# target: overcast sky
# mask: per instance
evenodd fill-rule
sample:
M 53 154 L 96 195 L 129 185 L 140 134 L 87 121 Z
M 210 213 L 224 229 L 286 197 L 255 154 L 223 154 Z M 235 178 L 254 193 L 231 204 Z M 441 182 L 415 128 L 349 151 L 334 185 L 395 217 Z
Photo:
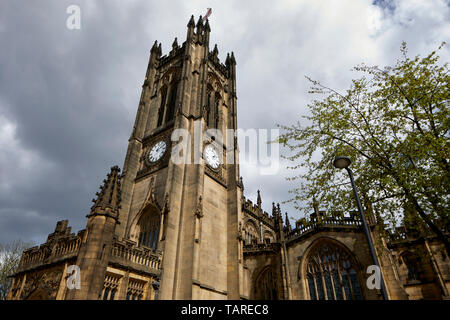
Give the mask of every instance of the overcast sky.
M 349 69 L 362 62 L 382 66 L 394 63 L 398 57 L 401 42 L 406 40 L 411 55 L 425 55 L 450 38 L 450 0 L 376 0 L 206 1 L 127 1 L 1 0 L 0 8 L 0 242 L 20 239 L 42 243 L 53 230 L 57 220 L 68 219 L 74 233 L 84 228 L 92 199 L 110 167 L 116 164 L 122 166 L 137 108 L 151 47 L 155 40 L 162 41 L 163 55 L 168 53 L 175 36 L 180 44 L 185 40 L 187 23 L 191 15 L 204 15 L 208 7 L 212 7 L 210 48 L 217 42 L 220 60 L 224 61 L 227 52 L 234 51 L 237 62 L 238 125 L 242 128 L 275 128 L 277 124 L 291 124 L 309 111 L 306 106 L 312 98 L 307 92 L 309 86 L 305 74 L 337 89 L 345 89 L 357 75 Z M 288 191 L 292 186 L 284 178 L 290 173 L 284 169 L 276 176 L 259 175 L 257 168 L 241 167 L 246 196 L 255 201 L 257 189 L 261 190 L 264 209 L 270 212 L 272 201 L 281 202 L 289 198 Z M 68 30 L 66 8 L 73 3 L 81 8 L 81 30 Z M 449 61 L 450 54 L 448 45 L 440 53 L 443 61 Z M 289 205 L 282 205 L 282 211 L 289 210 L 289 216 L 298 217 Z

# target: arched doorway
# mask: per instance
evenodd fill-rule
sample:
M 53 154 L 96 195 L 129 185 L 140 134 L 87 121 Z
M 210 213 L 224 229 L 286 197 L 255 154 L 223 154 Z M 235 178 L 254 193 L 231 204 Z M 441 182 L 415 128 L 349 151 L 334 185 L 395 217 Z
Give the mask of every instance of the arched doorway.
M 278 294 L 276 273 L 273 271 L 272 267 L 268 266 L 263 269 L 255 279 L 254 292 L 254 299 L 259 300 L 279 300 Z

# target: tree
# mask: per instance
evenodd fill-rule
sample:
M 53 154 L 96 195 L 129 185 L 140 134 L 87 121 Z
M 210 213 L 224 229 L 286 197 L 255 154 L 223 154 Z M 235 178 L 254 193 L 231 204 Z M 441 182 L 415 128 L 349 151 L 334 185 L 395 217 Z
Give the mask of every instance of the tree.
M 310 210 L 315 199 L 329 210 L 344 212 L 356 207 L 348 178 L 342 171 L 334 168 L 332 162 L 335 156 L 344 155 L 352 158 L 352 168 L 355 172 L 356 182 L 365 208 L 376 213 L 392 229 L 401 223 L 424 235 L 433 231 L 445 245 L 450 256 L 448 237 L 443 230 L 448 230 L 449 222 L 450 169 L 449 160 L 449 105 L 450 101 L 448 63 L 440 64 L 437 50 L 424 57 L 408 58 L 406 42 L 401 44 L 401 57 L 394 65 L 382 68 L 360 64 L 352 70 L 363 74 L 359 79 L 353 80 L 349 89 L 341 93 L 307 77 L 312 84 L 310 93 L 321 97 L 308 104 L 311 115 L 305 117 L 307 124 L 281 125 L 282 133 L 278 141 L 290 149 L 290 154 L 284 157 L 294 163 L 290 168 L 297 172 L 288 180 L 299 180 L 299 187 L 291 190 L 295 207 L 302 210 Z M 445 46 L 443 42 L 438 50 Z
M 11 287 L 12 281 L 11 275 L 16 271 L 19 265 L 20 259 L 23 251 L 28 248 L 32 246 L 32 243 L 26 243 L 20 240 L 18 240 L 5 244 L 0 244 L 0 300 L 5 300 Z

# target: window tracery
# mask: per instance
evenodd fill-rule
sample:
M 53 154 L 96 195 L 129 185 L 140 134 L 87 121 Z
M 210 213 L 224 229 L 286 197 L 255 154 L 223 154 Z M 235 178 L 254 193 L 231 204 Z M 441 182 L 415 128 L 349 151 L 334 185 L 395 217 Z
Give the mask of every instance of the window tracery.
M 152 249 L 152 250 L 156 250 L 158 246 L 159 239 L 160 225 L 160 216 L 156 210 L 147 210 L 141 217 L 138 222 L 139 234 L 138 242 L 140 246 L 145 246 Z
M 363 298 L 361 287 L 359 283 L 356 263 L 347 250 L 331 242 L 324 242 L 313 249 L 309 255 L 306 267 L 306 279 L 310 300 L 362 300 Z

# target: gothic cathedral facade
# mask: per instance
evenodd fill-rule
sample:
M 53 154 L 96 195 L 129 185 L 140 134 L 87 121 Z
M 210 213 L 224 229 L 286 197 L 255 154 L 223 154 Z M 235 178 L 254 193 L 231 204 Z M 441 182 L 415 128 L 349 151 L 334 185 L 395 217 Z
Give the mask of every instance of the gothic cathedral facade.
M 236 64 L 234 53 L 228 54 L 224 64 L 219 61 L 217 46 L 209 50 L 210 26 L 200 18 L 196 24 L 192 16 L 187 26 L 187 39 L 180 46 L 175 39 L 169 54 L 162 56 L 161 44 L 155 43 L 152 48 L 135 121 L 129 141 L 122 172 L 117 166 L 112 168 L 96 197 L 87 219 L 87 227 L 76 234 L 72 233 L 67 220 L 59 221 L 45 243 L 24 251 L 9 294 L 8 299 L 102 299 L 106 300 L 203 299 L 381 299 L 379 289 L 368 289 L 366 268 L 373 264 L 359 218 L 356 214 L 327 216 L 317 206 L 308 220 L 299 220 L 291 227 L 288 217 L 284 217 L 279 205 L 272 204 L 272 213 L 263 212 L 260 191 L 255 204 L 243 196 L 244 188 L 239 169 L 238 149 L 235 137 L 219 133 L 237 129 Z M 440 299 L 449 297 L 450 281 L 450 263 L 443 247 L 434 237 L 416 237 L 406 232 L 397 237 L 379 238 L 374 230 L 382 226 L 373 217 L 369 223 L 375 242 L 390 299 Z M 182 161 L 174 161 L 174 152 Z

